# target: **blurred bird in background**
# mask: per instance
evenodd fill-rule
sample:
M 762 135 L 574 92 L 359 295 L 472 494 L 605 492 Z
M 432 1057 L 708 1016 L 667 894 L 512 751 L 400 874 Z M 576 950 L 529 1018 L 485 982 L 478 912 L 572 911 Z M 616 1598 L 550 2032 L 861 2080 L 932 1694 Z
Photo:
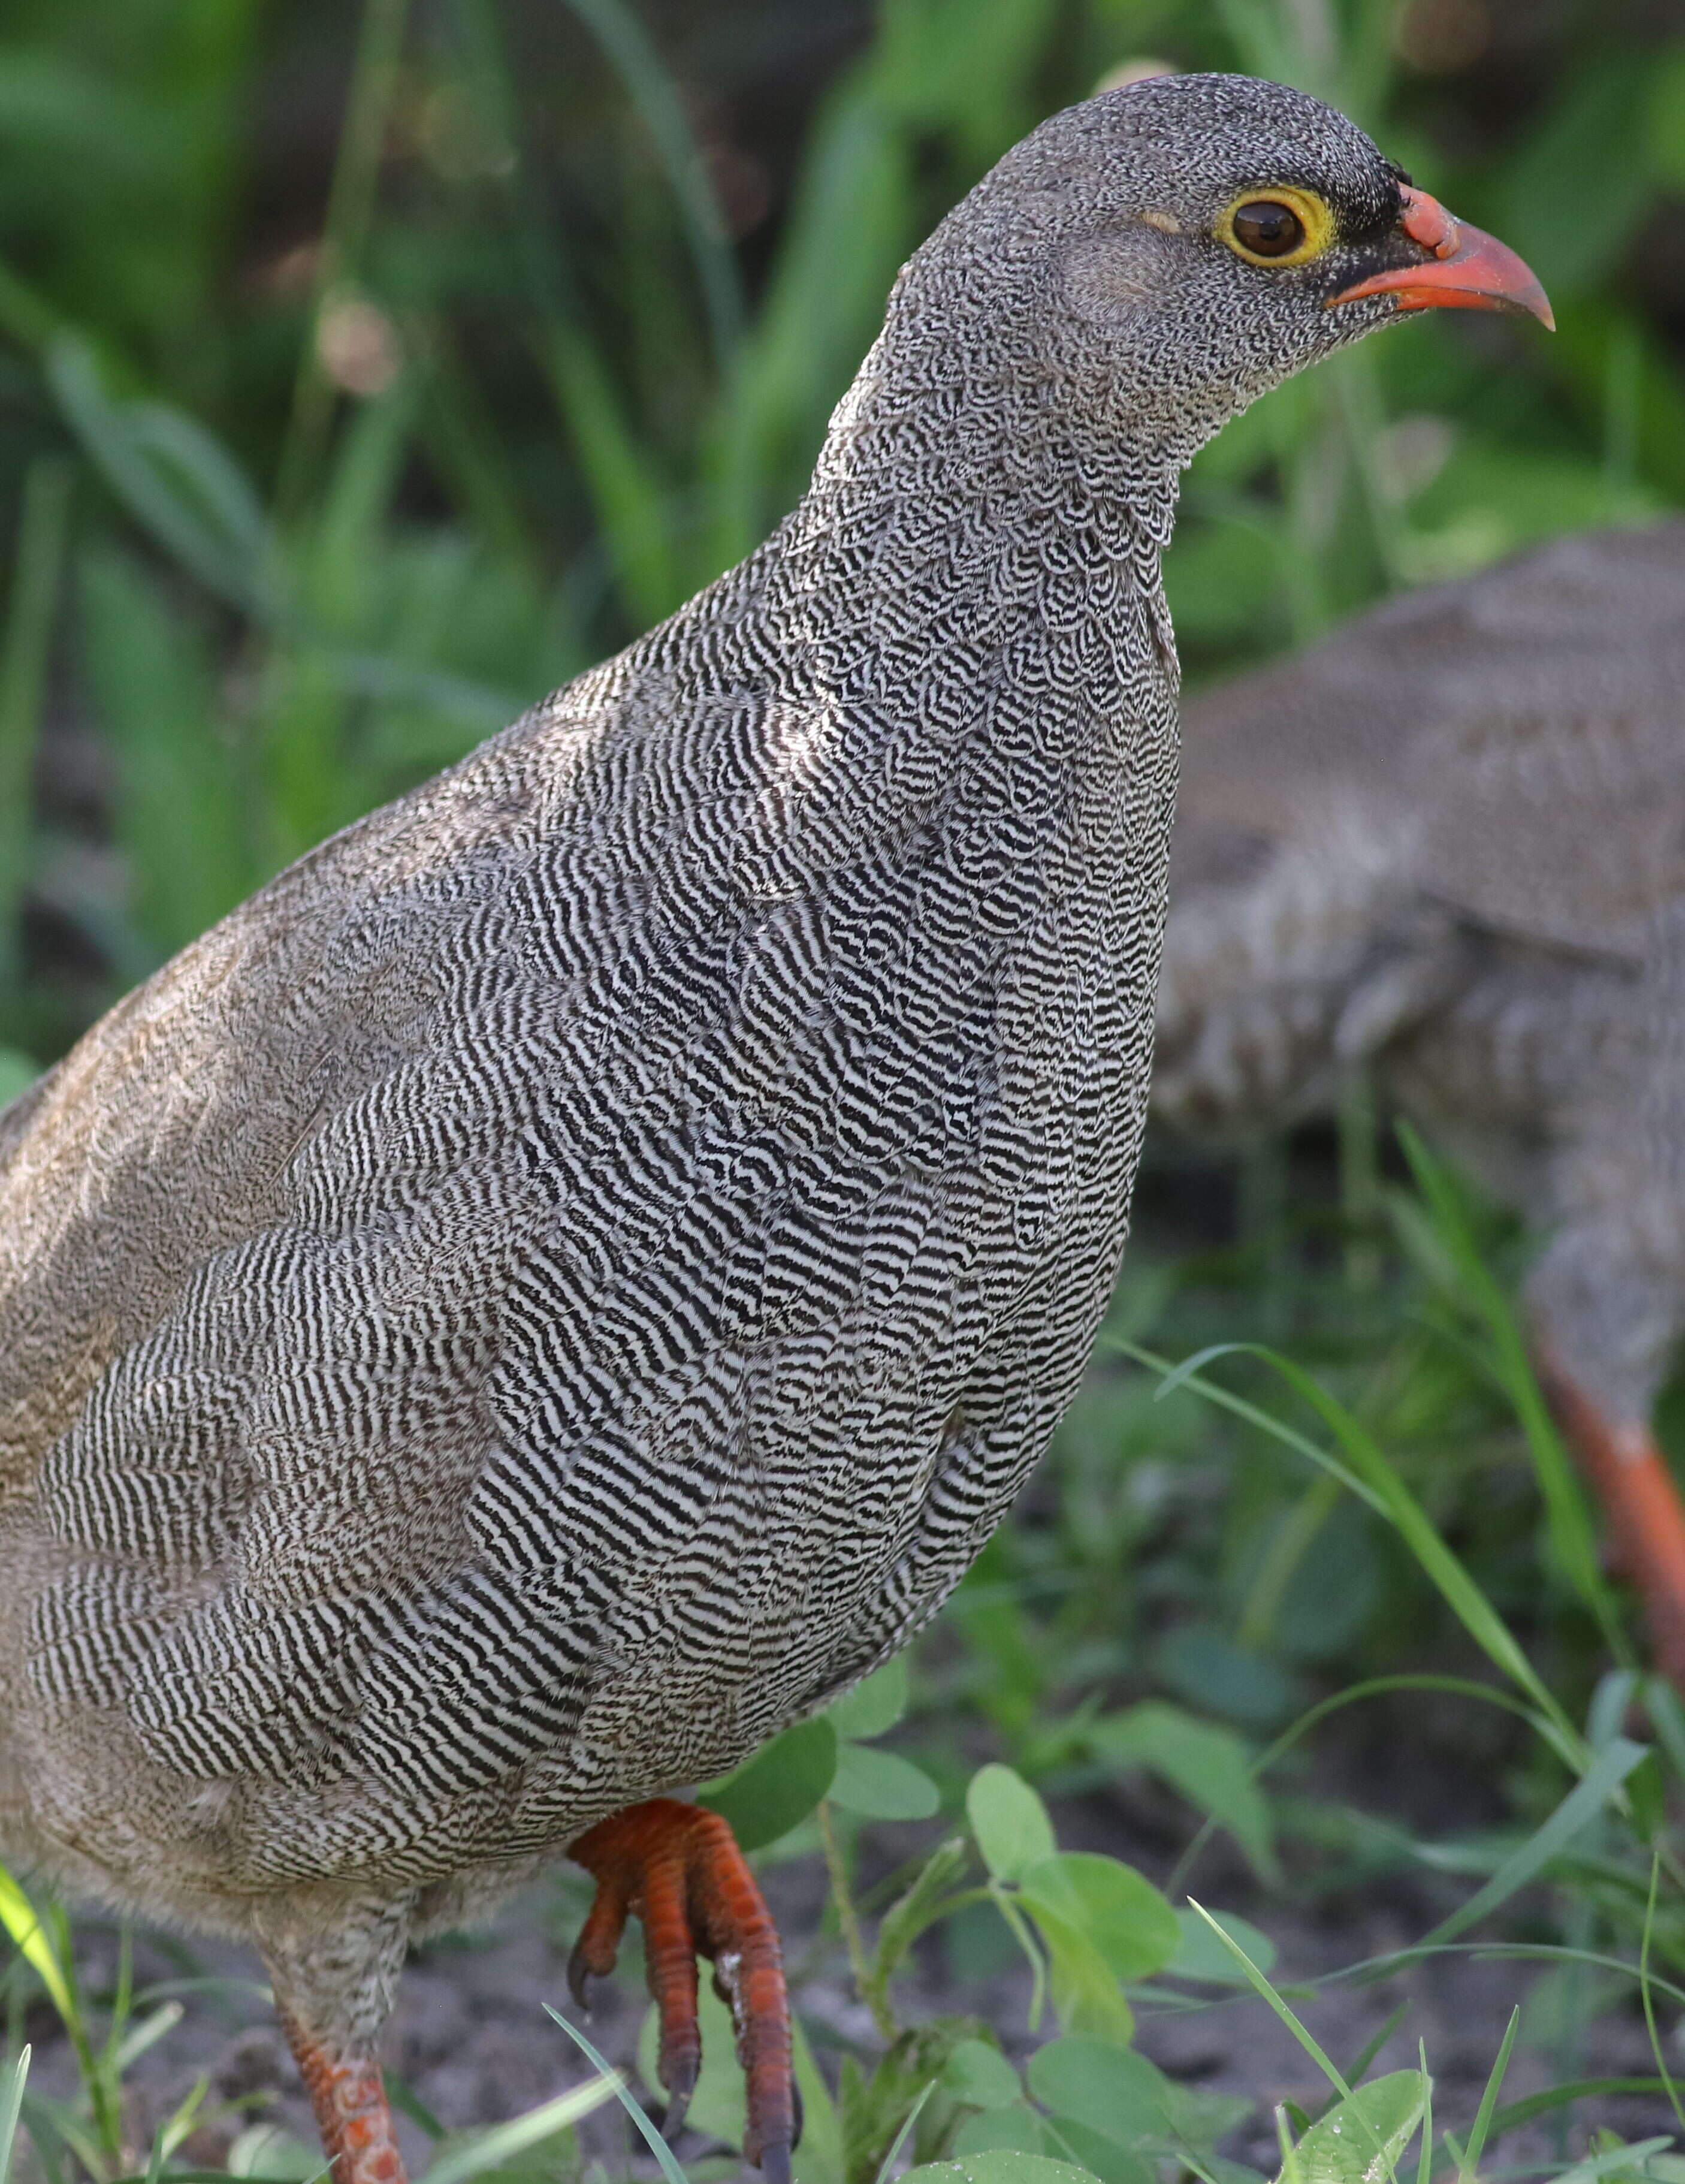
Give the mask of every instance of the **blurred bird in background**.
M 1615 1552 L 1643 1599 L 1659 1663 L 1685 1689 L 1685 1512 L 1650 1424 L 1652 1406 L 1685 1322 L 1685 522 L 1565 538 L 1509 566 L 1390 601 L 1307 654 L 1248 674 L 1187 703 L 1153 1099 L 1155 1113 L 1182 1130 L 1210 1137 L 1259 1130 L 1326 1104 L 1345 1072 L 1373 1067 L 1390 1096 L 1470 1162 L 1545 1239 L 1527 1290 L 1536 1365 L 1607 1513 Z

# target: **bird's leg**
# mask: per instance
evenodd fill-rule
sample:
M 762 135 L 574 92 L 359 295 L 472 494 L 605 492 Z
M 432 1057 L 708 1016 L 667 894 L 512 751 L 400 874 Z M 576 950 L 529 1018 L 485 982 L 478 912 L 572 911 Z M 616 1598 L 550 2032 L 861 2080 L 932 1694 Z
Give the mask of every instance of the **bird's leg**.
M 568 1851 L 598 1881 L 597 1896 L 569 1964 L 569 1985 L 581 2008 L 588 2007 L 589 1981 L 611 1972 L 626 1917 L 637 1916 L 644 1926 L 648 1982 L 660 2019 L 659 2075 L 670 2097 L 666 2128 L 670 2137 L 679 2128 L 696 2083 L 701 2061 L 696 1958 L 712 1960 L 716 1990 L 731 2007 L 747 2089 L 748 2123 L 744 2153 L 772 2184 L 788 2184 L 799 2119 L 792 2072 L 791 2027 L 778 1935 L 760 1892 L 726 1820 L 703 1808 L 665 1798 L 637 1804 L 593 1827 Z
M 277 2015 L 310 2097 L 334 2184 L 405 2184 L 405 2171 L 376 2056 L 408 1943 L 413 1900 L 406 1895 L 361 1898 L 338 1891 L 303 1889 L 260 1900 L 253 1913 L 253 1935 L 270 1975 Z
M 1607 1516 L 1615 1554 L 1643 1602 L 1658 1666 L 1682 1692 L 1685 1692 L 1685 1511 L 1676 1479 L 1647 1422 L 1613 1417 L 1578 1383 L 1547 1357 L 1542 1361 L 1543 1383 Z
M 283 2006 L 277 2013 L 310 2098 L 334 2184 L 406 2184 L 406 2171 L 396 2140 L 393 2120 L 377 2062 L 370 2055 L 345 2055 L 308 2029 Z

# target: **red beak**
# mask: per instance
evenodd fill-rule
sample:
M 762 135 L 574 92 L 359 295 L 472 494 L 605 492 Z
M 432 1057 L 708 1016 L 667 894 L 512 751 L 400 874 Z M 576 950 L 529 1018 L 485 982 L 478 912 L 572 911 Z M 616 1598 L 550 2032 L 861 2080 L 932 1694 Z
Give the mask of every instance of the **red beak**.
M 1389 294 L 1401 310 L 1439 308 L 1521 310 L 1529 313 L 1554 332 L 1554 319 L 1542 285 L 1519 256 L 1490 235 L 1455 220 L 1428 193 L 1406 187 L 1400 226 L 1410 237 L 1434 254 L 1428 262 L 1392 269 L 1362 280 L 1328 299 L 1331 306 L 1371 295 Z

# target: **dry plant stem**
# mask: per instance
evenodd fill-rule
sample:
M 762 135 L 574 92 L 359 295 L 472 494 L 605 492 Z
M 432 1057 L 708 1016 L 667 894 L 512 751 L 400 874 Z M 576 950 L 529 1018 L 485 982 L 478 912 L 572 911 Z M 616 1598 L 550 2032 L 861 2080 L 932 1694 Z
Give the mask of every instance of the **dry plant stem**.
M 283 523 L 298 514 L 309 499 L 332 408 L 333 392 L 322 368 L 317 348 L 323 310 L 335 286 L 353 276 L 371 218 L 381 151 L 396 90 L 409 0 L 367 0 L 342 133 L 320 250 L 306 329 L 275 492 L 275 514 Z
M 858 1916 L 853 1901 L 846 1861 L 836 1833 L 832 1808 L 828 1799 L 820 1801 L 816 1814 L 831 1892 L 858 1997 L 870 2010 L 876 2031 L 886 2043 L 894 2041 L 898 2028 L 886 2001 L 871 1980 Z
M 406 2174 L 378 2064 L 370 2057 L 337 2057 L 287 2012 L 279 2016 L 310 2098 L 335 2184 L 406 2184 Z
M 1669 1466 L 1647 1424 L 1610 1418 L 1582 1388 L 1546 1362 L 1543 1374 L 1548 1391 L 1607 1516 L 1614 1553 L 1642 1599 L 1659 1668 L 1685 1694 L 1685 1507 Z

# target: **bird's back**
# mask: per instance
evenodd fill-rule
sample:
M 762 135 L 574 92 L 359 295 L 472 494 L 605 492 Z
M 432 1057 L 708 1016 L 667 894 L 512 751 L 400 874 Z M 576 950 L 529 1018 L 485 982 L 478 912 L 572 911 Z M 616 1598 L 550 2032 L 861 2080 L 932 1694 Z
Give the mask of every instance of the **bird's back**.
M 1386 859 L 1426 898 L 1516 939 L 1638 961 L 1655 908 L 1685 894 L 1685 794 L 1678 758 L 1685 725 L 1685 523 L 1567 538 L 1477 578 L 1402 595 L 1309 652 L 1191 699 L 1184 710 L 1182 779 L 1172 866 L 1176 900 L 1256 867 L 1267 844 L 1311 844 L 1331 820 L 1371 833 L 1376 859 Z

